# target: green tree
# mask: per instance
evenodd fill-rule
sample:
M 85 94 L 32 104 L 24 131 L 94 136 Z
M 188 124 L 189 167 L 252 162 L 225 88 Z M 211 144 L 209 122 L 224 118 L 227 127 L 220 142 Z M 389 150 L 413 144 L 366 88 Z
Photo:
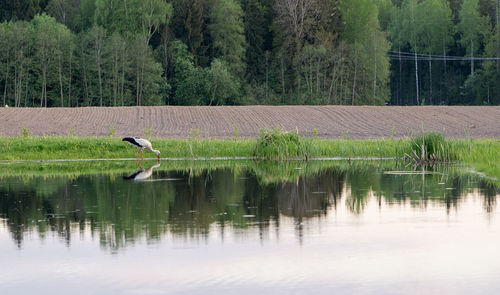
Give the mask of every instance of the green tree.
M 429 103 L 433 105 L 433 99 L 432 60 L 431 55 L 443 55 L 445 64 L 449 46 L 453 43 L 452 33 L 453 35 L 453 25 L 451 17 L 451 11 L 446 0 L 425 0 L 417 7 L 418 31 L 417 41 L 422 49 L 421 51 L 428 54 L 429 84 Z
M 194 66 L 194 59 L 186 44 L 179 40 L 172 41 L 173 59 L 173 80 L 172 78 L 173 100 L 174 104 L 183 105 L 198 105 L 205 104 L 207 98 L 212 98 L 213 88 L 211 92 L 211 85 L 209 81 L 210 77 L 205 69 Z
M 12 24 L 11 29 L 12 42 L 11 44 L 14 56 L 13 57 L 14 62 L 13 65 L 14 71 L 13 75 L 14 83 L 13 88 L 14 106 L 19 107 L 24 96 L 24 106 L 27 106 L 27 100 L 29 89 L 28 87 L 30 75 L 30 70 L 32 67 L 32 62 L 31 57 L 33 53 L 33 37 L 32 28 L 28 22 L 24 21 L 20 21 Z
M 131 63 L 132 75 L 135 80 L 135 97 L 136 105 L 151 104 L 155 104 L 159 103 L 158 94 L 156 91 L 159 91 L 158 80 L 161 76 L 161 67 L 158 69 L 158 63 L 153 59 L 152 50 L 149 45 L 152 37 L 162 25 L 167 24 L 172 14 L 172 5 L 163 0 L 134 0 L 119 2 L 108 0 L 96 0 L 96 8 L 95 21 L 107 29 L 111 32 L 117 32 L 126 37 L 130 45 L 131 55 Z M 116 100 L 115 91 L 117 94 L 117 68 L 116 59 L 111 63 L 114 83 L 113 89 L 113 104 Z
M 199 64 L 201 59 L 203 59 L 207 51 L 207 47 L 204 43 L 208 37 L 206 34 L 206 23 L 208 23 L 208 13 L 204 6 L 204 0 L 173 0 L 173 13 L 171 27 L 176 37 L 188 46 L 189 50 L 193 56 L 195 64 Z
M 125 73 L 129 71 L 129 61 L 127 53 L 127 43 L 125 39 L 121 36 L 119 32 L 114 32 L 108 41 L 105 45 L 106 46 L 105 50 L 108 54 L 110 59 L 111 69 L 111 82 L 112 94 L 113 98 L 112 103 L 113 106 L 117 106 L 119 104 L 123 106 L 124 104 L 125 77 Z
M 500 86 L 498 82 L 500 79 L 500 60 L 487 60 L 483 62 L 483 68 L 482 77 L 483 81 L 482 85 L 484 85 L 482 99 L 476 103 L 497 105 L 500 104 Z M 485 57 L 500 57 L 500 26 L 497 24 L 495 28 L 488 38 L 486 43 L 484 53 Z
M 388 31 L 390 23 L 391 23 L 392 17 L 396 9 L 396 8 L 392 1 L 390 0 L 374 0 L 375 5 L 377 6 L 379 23 L 382 31 Z
M 69 0 L 50 0 L 47 5 L 46 10 L 47 13 L 55 18 L 59 22 L 71 28 L 75 29 L 75 23 L 80 4 L 79 1 Z
M 35 56 L 35 65 L 42 78 L 38 77 L 41 84 L 40 106 L 48 107 L 47 92 L 48 91 L 47 84 L 54 78 L 48 74 L 56 57 L 55 55 L 57 48 L 57 35 L 58 25 L 55 19 L 45 14 L 35 16 L 32 22 L 34 28 L 35 42 L 37 48 Z
M 243 20 L 243 12 L 239 4 L 233 0 L 216 0 L 210 15 L 210 25 L 208 26 L 213 42 L 214 56 L 226 62 L 231 72 L 238 76 L 242 77 L 245 72 L 245 49 L 246 44 L 245 40 Z
M 308 37 L 314 35 L 316 9 L 314 0 L 277 0 L 275 6 L 276 16 L 275 21 L 278 26 L 277 34 L 281 45 L 279 56 L 281 60 L 282 81 L 283 85 L 285 84 L 285 71 L 288 67 L 291 71 L 291 80 L 295 85 L 283 86 L 283 95 L 286 91 L 286 88 L 295 88 L 299 97 L 302 86 L 300 63 L 296 58 L 300 55 Z
M 466 55 L 471 56 L 470 69 L 470 74 L 474 74 L 474 56 L 477 56 L 482 41 L 488 31 L 489 24 L 486 17 L 481 17 L 479 13 L 479 0 L 464 0 L 459 12 L 460 21 L 457 26 L 457 30 L 461 35 L 459 42 L 466 51 Z
M 212 61 L 209 71 L 210 77 L 210 87 L 211 97 L 208 105 L 216 104 L 215 105 L 233 104 L 237 101 L 239 89 L 239 80 L 231 72 L 225 62 L 217 58 Z
M 57 74 L 59 83 L 60 105 L 62 108 L 64 105 L 64 89 L 68 90 L 68 101 L 70 101 L 71 77 L 70 79 L 72 64 L 72 56 L 74 48 L 73 45 L 73 36 L 70 30 L 64 25 L 59 24 L 56 26 L 55 35 L 56 41 L 54 55 L 54 62 L 57 68 Z
M 108 56 L 105 56 L 104 46 L 107 41 L 107 35 L 106 31 L 102 26 L 94 25 L 91 30 L 87 34 L 88 46 L 89 54 L 91 58 L 94 70 L 97 74 L 98 100 L 99 106 L 103 106 L 103 100 L 104 92 L 103 87 L 104 71 L 107 67 Z
M 102 0 L 95 0 L 95 12 L 94 19 L 95 23 L 105 28 L 111 32 L 117 31 L 124 36 L 132 37 L 139 33 L 145 34 L 146 38 L 144 41 L 148 44 L 152 36 L 162 24 L 167 23 L 172 13 L 172 5 L 164 0 L 130 0 L 124 1 Z
M 270 52 L 272 49 L 272 27 L 273 14 L 272 1 L 268 0 L 242 0 L 241 4 L 243 11 L 243 20 L 246 43 L 246 68 L 249 81 L 257 82 L 269 80 L 270 62 Z M 268 88 L 267 83 L 265 88 Z
M 381 32 L 379 28 L 377 6 L 370 0 L 354 0 L 352 1 L 346 1 L 341 3 L 340 10 L 345 24 L 344 29 L 343 36 L 349 45 L 350 57 L 352 61 L 351 93 L 351 104 L 381 104 L 386 98 L 387 81 L 389 73 L 388 68 L 388 61 L 385 53 L 390 48 L 385 34 Z
M 130 40 L 130 52 L 132 73 L 135 78 L 135 86 L 134 84 L 135 91 L 136 105 L 140 106 L 143 105 L 158 105 L 161 101 L 159 94 L 162 71 L 161 64 L 154 59 L 152 49 L 146 43 L 147 36 L 143 34 L 137 34 L 134 38 Z
M 420 88 L 419 83 L 418 60 L 417 56 L 420 51 L 418 40 L 420 29 L 418 25 L 417 14 L 419 8 L 419 4 L 417 0 L 403 0 L 400 9 L 395 12 L 393 20 L 390 26 L 390 33 L 394 44 L 398 47 L 398 51 L 400 52 L 402 48 L 408 48 L 413 51 L 414 61 L 414 67 L 416 98 L 415 104 L 420 105 Z M 400 81 L 401 79 L 401 66 L 400 68 Z M 400 56 L 400 62 L 401 60 L 401 53 Z
M 11 27 L 11 23 L 4 22 L 0 24 L 0 62 L 3 84 L 2 82 L 3 90 L 3 106 L 9 103 L 7 99 L 7 94 L 9 86 L 9 82 L 11 70 L 11 66 L 13 62 L 13 51 L 12 42 L 13 36 Z
M 80 0 L 80 4 L 77 10 L 74 23 L 75 31 L 78 32 L 82 32 L 86 31 L 91 28 L 94 23 L 94 14 L 96 10 L 96 0 Z
M 41 11 L 40 5 L 38 0 L 0 0 L 0 22 L 4 21 L 15 20 L 25 20 L 29 21 L 37 14 Z

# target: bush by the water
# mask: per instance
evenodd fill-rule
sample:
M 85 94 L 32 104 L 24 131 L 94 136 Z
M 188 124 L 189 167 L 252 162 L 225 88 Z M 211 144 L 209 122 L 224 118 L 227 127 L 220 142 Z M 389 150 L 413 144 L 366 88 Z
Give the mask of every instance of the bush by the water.
M 447 161 L 454 160 L 455 156 L 451 152 L 450 146 L 442 134 L 435 132 L 426 132 L 419 136 L 411 139 L 410 147 L 410 151 L 406 153 L 406 157 L 411 159 L 417 162 L 424 162 Z
M 255 157 L 270 159 L 286 159 L 296 157 L 307 157 L 303 141 L 299 136 L 297 131 L 294 132 L 290 131 L 285 131 L 278 127 L 274 129 L 260 129 L 260 137 L 258 138 L 254 152 Z

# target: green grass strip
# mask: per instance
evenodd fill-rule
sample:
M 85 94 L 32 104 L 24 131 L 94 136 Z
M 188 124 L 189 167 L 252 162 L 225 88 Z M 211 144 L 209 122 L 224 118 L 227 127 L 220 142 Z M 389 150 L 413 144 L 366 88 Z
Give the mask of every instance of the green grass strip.
M 0 137 L 0 160 L 40 160 L 63 159 L 92 159 L 105 158 L 109 159 L 128 158 L 135 158 L 137 149 L 119 138 L 103 137 L 53 137 L 47 136 L 37 137 L 28 136 L 24 137 Z M 300 149 L 292 149 L 288 143 L 279 143 L 276 149 L 285 152 L 278 156 L 275 151 L 266 147 L 265 154 L 257 154 L 257 158 L 268 159 L 304 158 L 339 157 L 390 157 L 403 158 L 405 154 L 410 152 L 412 139 L 371 139 L 367 140 L 339 139 L 300 138 Z M 162 158 L 206 158 L 229 157 L 254 157 L 258 151 L 259 139 L 192 139 L 151 139 L 154 148 L 160 150 Z M 495 178 L 500 179 L 500 139 L 447 139 L 447 152 L 450 159 L 466 163 L 474 169 Z M 143 155 L 147 158 L 154 158 L 155 154 L 145 151 Z

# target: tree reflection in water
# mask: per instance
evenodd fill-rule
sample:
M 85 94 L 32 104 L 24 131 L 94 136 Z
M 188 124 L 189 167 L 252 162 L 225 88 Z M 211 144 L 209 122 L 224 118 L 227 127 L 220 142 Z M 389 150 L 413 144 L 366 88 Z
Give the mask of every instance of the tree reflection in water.
M 17 244 L 21 248 L 25 233 L 34 231 L 42 238 L 51 233 L 56 233 L 69 244 L 73 235 L 87 231 L 98 237 L 102 246 L 115 251 L 144 237 L 151 242 L 159 240 L 166 235 L 196 239 L 206 239 L 211 230 L 218 229 L 223 239 L 226 230 L 243 229 L 250 227 L 258 228 L 263 239 L 272 225 L 279 229 L 281 217 L 292 217 L 301 240 L 303 220 L 325 216 L 344 204 L 352 214 L 362 214 L 366 205 L 371 198 L 376 198 L 379 205 L 395 206 L 405 204 L 425 209 L 429 203 L 440 204 L 448 212 L 453 208 L 458 208 L 462 200 L 471 192 L 482 196 L 485 212 L 491 212 L 495 209 L 499 188 L 473 175 L 443 171 L 432 174 L 384 174 L 390 167 L 376 163 L 359 165 L 338 165 L 322 169 L 306 162 L 256 162 L 247 167 L 206 169 L 160 170 L 158 165 L 118 177 L 114 174 L 41 177 L 24 178 L 20 176 L 3 177 L 0 186 L 0 220 L 9 230 Z M 144 173 L 146 181 L 129 181 L 131 176 Z

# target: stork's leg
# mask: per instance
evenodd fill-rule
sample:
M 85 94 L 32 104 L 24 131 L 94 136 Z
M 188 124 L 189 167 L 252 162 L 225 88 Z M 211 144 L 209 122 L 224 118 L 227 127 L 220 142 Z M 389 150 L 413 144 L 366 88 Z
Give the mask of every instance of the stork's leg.
M 141 167 L 143 167 L 143 158 L 144 160 L 143 155 L 143 150 L 141 150 Z
M 139 166 L 138 156 L 141 150 L 138 150 L 137 154 L 136 155 L 136 161 L 138 168 Z

